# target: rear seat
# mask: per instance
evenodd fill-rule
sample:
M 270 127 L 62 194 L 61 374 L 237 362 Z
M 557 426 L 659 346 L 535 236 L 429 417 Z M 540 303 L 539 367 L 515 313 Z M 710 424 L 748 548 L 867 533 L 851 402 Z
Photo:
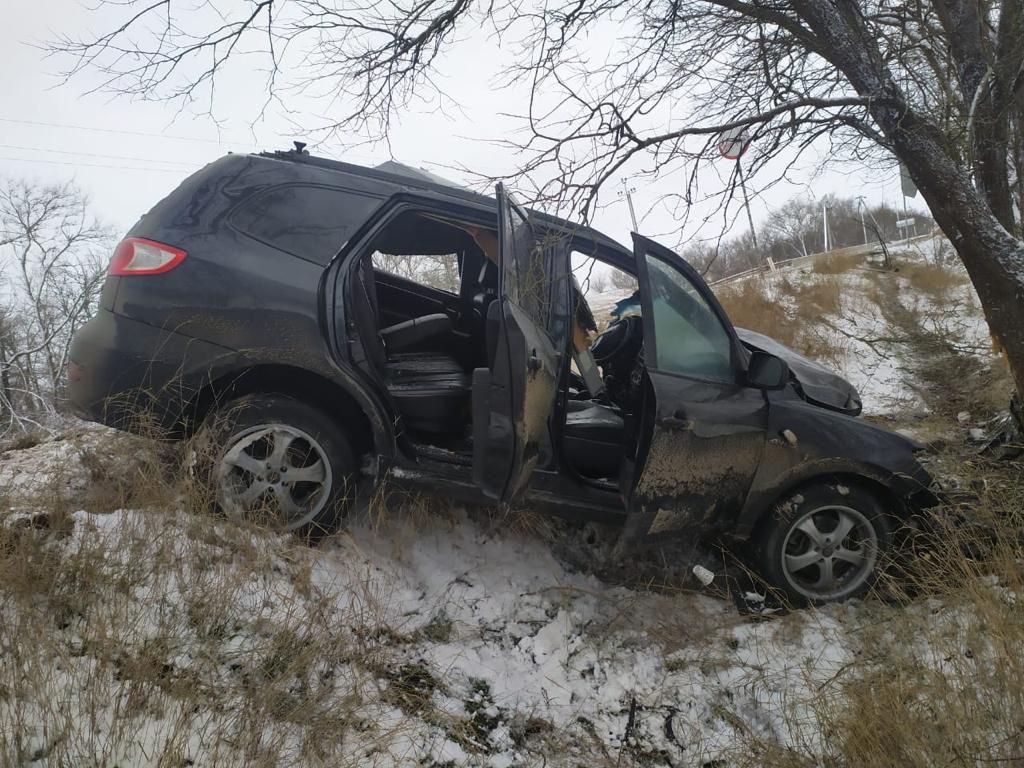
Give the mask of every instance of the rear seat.
M 468 421 L 470 377 L 453 357 L 430 353 L 401 353 L 389 357 L 384 365 L 386 386 L 394 400 L 405 422 L 410 428 L 433 433 L 451 432 Z
M 439 353 L 393 351 L 423 341 L 444 330 L 446 318 L 432 315 L 419 318 L 384 329 L 380 329 L 378 301 L 371 255 L 366 255 L 359 266 L 359 278 L 366 302 L 357 302 L 356 309 L 360 324 L 373 325 L 377 343 L 369 346 L 368 353 L 381 373 L 388 391 L 407 428 L 425 432 L 442 433 L 462 430 L 469 417 L 470 377 L 453 357 Z

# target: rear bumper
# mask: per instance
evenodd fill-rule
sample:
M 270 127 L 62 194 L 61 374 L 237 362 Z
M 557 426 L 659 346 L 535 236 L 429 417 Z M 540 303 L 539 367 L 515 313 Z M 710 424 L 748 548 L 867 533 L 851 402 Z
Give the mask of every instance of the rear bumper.
M 215 360 L 224 357 L 228 350 L 182 334 L 156 327 L 102 309 L 78 331 L 72 343 L 68 377 L 68 394 L 73 411 L 83 418 L 117 428 L 138 432 L 168 431 L 177 429 Z

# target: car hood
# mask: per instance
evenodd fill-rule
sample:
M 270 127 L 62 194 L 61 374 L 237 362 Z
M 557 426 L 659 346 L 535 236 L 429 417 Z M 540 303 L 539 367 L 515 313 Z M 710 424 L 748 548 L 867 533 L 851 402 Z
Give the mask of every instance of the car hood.
M 860 414 L 862 407 L 861 399 L 855 387 L 845 379 L 816 362 L 783 345 L 769 336 L 742 328 L 735 328 L 740 340 L 747 346 L 776 356 L 784 360 L 788 365 L 802 397 L 810 403 L 855 416 Z

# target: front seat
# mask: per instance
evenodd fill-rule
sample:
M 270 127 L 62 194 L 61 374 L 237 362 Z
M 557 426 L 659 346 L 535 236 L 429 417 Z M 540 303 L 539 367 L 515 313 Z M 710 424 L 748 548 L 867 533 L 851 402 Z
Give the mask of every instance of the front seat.
M 569 400 L 562 443 L 563 453 L 574 468 L 582 475 L 593 478 L 611 478 L 617 476 L 622 458 L 624 439 L 624 419 L 617 408 L 591 400 Z
M 451 320 L 445 315 L 427 315 L 381 329 L 379 325 L 380 314 L 372 259 L 369 254 L 361 260 L 357 272 L 368 316 L 359 320 L 377 331 L 367 330 L 363 335 L 368 355 L 381 374 L 406 427 L 423 432 L 442 433 L 460 431 L 468 420 L 470 378 L 455 358 L 441 353 L 427 352 L 402 352 L 410 347 L 451 330 Z

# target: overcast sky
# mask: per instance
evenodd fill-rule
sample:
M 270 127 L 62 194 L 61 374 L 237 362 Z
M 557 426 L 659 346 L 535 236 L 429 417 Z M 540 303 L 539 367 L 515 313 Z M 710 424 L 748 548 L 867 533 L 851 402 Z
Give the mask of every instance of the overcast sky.
M 79 79 L 63 85 L 56 75 L 61 63 L 45 58 L 38 46 L 61 32 L 73 36 L 108 29 L 110 17 L 89 10 L 78 0 L 44 0 L 32 3 L 21 0 L 6 4 L 0 46 L 4 74 L 0 118 L 0 175 L 54 182 L 73 180 L 87 193 L 98 215 L 123 231 L 190 172 L 229 151 L 242 152 L 290 148 L 292 140 L 309 138 L 293 124 L 316 124 L 318 116 L 330 114 L 331 103 L 297 95 L 288 100 L 289 116 L 274 106 L 259 120 L 262 80 L 239 65 L 219 81 L 213 107 L 218 121 L 195 113 L 178 114 L 173 106 L 86 93 L 94 81 Z M 419 105 L 406 114 L 391 136 L 390 156 L 402 162 L 431 169 L 460 182 L 459 173 L 443 167 L 457 163 L 500 175 L 515 170 L 516 156 L 487 142 L 505 135 L 513 126 L 497 115 L 522 101 L 523 93 L 495 88 L 495 76 L 505 55 L 482 30 L 467 38 L 444 63 L 444 83 L 448 94 L 462 104 L 462 113 L 443 113 L 431 105 Z M 751 201 L 755 222 L 793 195 L 864 194 L 868 201 L 901 204 L 897 172 L 867 174 L 836 167 L 813 176 L 820 157 L 808 158 L 781 184 Z M 635 199 L 644 235 L 674 231 L 676 214 L 655 203 L 662 194 L 678 190 L 682 178 L 666 178 L 654 183 L 636 182 Z M 625 202 L 610 190 L 604 197 L 608 204 L 597 213 L 595 225 L 620 241 L 628 242 L 629 218 Z M 369 166 L 389 158 L 388 146 L 351 148 L 354 138 L 348 148 L 340 140 L 316 147 L 316 153 Z M 720 218 L 698 227 L 700 216 L 693 217 L 685 236 L 714 237 L 722 230 Z M 709 190 L 720 182 L 709 174 L 704 182 Z M 674 246 L 680 238 L 672 234 L 665 243 Z M 745 227 L 741 218 L 732 231 Z M 729 173 L 724 160 L 721 174 Z

